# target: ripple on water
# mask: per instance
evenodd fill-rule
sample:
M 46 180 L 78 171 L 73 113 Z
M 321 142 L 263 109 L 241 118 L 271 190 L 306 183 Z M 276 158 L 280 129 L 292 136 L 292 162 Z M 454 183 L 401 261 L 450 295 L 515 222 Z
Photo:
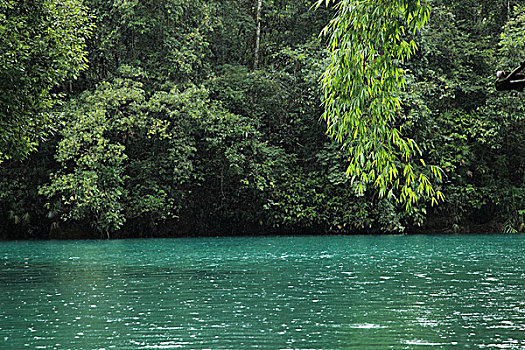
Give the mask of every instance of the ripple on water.
M 374 236 L 338 237 L 268 237 L 246 238 L 57 242 L 0 242 L 0 348 L 151 349 L 246 349 L 250 348 L 301 349 L 357 349 L 480 348 L 525 349 L 525 332 L 524 236 Z

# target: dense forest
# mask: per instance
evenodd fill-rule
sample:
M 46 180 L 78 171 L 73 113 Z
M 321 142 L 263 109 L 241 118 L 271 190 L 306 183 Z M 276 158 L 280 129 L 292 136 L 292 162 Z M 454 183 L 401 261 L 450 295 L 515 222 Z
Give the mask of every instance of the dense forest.
M 314 9 L 312 0 L 86 0 L 82 1 L 0 0 L 0 238 L 157 237 L 188 235 L 304 233 L 525 232 L 525 102 L 519 91 L 496 91 L 494 84 L 496 70 L 511 70 L 525 60 L 525 3 L 515 0 L 430 0 L 430 16 L 424 28 L 409 34 L 419 47 L 403 67 L 407 75 L 400 112 L 395 122 L 421 149 L 423 161 L 413 166 L 436 165 L 442 172 L 442 180 L 433 184 L 445 197 L 438 205 L 423 197 L 408 208 L 396 198 L 379 195 L 379 189 L 346 176 L 349 159 L 342 144 L 328 135 L 323 115 L 321 77 L 331 59 L 326 37 L 320 34 L 337 12 L 334 4 Z

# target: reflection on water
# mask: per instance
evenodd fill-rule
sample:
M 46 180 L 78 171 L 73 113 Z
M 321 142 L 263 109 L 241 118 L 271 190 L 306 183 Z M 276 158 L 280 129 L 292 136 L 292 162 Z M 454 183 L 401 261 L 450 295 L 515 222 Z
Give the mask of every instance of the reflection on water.
M 246 349 L 250 348 L 273 349 L 525 349 L 525 236 L 480 236 L 407 236 L 211 238 L 197 239 L 50 242 L 0 242 L 0 349 Z

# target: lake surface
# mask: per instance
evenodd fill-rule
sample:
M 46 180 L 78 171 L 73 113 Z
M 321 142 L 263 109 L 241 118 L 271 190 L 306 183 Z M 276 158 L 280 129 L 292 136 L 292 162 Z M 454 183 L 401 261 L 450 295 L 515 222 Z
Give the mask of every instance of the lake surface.
M 0 242 L 0 349 L 360 349 L 525 349 L 525 235 L 479 235 L 475 236 L 336 236 L 211 238 L 85 241 Z

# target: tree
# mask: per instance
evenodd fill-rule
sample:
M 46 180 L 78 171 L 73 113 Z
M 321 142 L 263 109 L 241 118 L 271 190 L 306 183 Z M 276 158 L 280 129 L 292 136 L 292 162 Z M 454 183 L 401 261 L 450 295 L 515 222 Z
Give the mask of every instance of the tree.
M 74 78 L 79 72 L 87 67 L 85 41 L 91 31 L 90 19 L 81 0 L 1 0 L 0 5 L 0 162 L 8 158 L 21 158 L 34 149 L 48 128 L 51 117 L 50 108 L 59 100 L 55 90 L 66 78 Z
M 409 36 L 416 34 L 429 19 L 428 3 L 417 0 L 395 0 L 386 2 L 377 0 L 362 1 L 342 0 L 335 4 L 337 15 L 325 28 L 322 33 L 327 36 L 331 60 L 322 77 L 324 114 L 328 127 L 328 133 L 343 145 L 349 156 L 348 175 L 358 183 L 356 188 L 359 194 L 363 194 L 368 183 L 379 188 L 379 195 L 397 199 L 408 208 L 422 196 L 430 198 L 433 204 L 443 199 L 442 193 L 434 189 L 430 181 L 431 177 L 441 178 L 440 169 L 434 166 L 430 166 L 430 175 L 423 159 L 419 158 L 426 171 L 417 171 L 413 159 L 423 153 L 414 140 L 404 137 L 401 132 L 402 102 L 399 94 L 406 87 L 405 70 L 400 66 L 416 52 L 417 45 Z M 333 4 L 336 0 L 318 0 L 317 6 Z
M 141 68 L 147 75 L 147 89 L 156 84 L 162 85 L 167 80 L 178 83 L 192 81 L 197 84 L 208 76 L 208 60 L 211 55 L 207 35 L 214 30 L 216 18 L 209 2 L 201 0 L 164 0 L 148 1 L 126 0 L 84 0 L 95 16 L 96 29 L 88 43 L 90 68 L 86 75 L 85 85 L 91 89 L 97 83 L 115 76 L 120 67 L 128 65 Z
M 254 70 L 258 70 L 259 58 L 260 43 L 261 29 L 261 18 L 262 0 L 257 0 L 256 22 L 256 35 L 255 42 L 254 57 L 255 55 L 254 62 Z

